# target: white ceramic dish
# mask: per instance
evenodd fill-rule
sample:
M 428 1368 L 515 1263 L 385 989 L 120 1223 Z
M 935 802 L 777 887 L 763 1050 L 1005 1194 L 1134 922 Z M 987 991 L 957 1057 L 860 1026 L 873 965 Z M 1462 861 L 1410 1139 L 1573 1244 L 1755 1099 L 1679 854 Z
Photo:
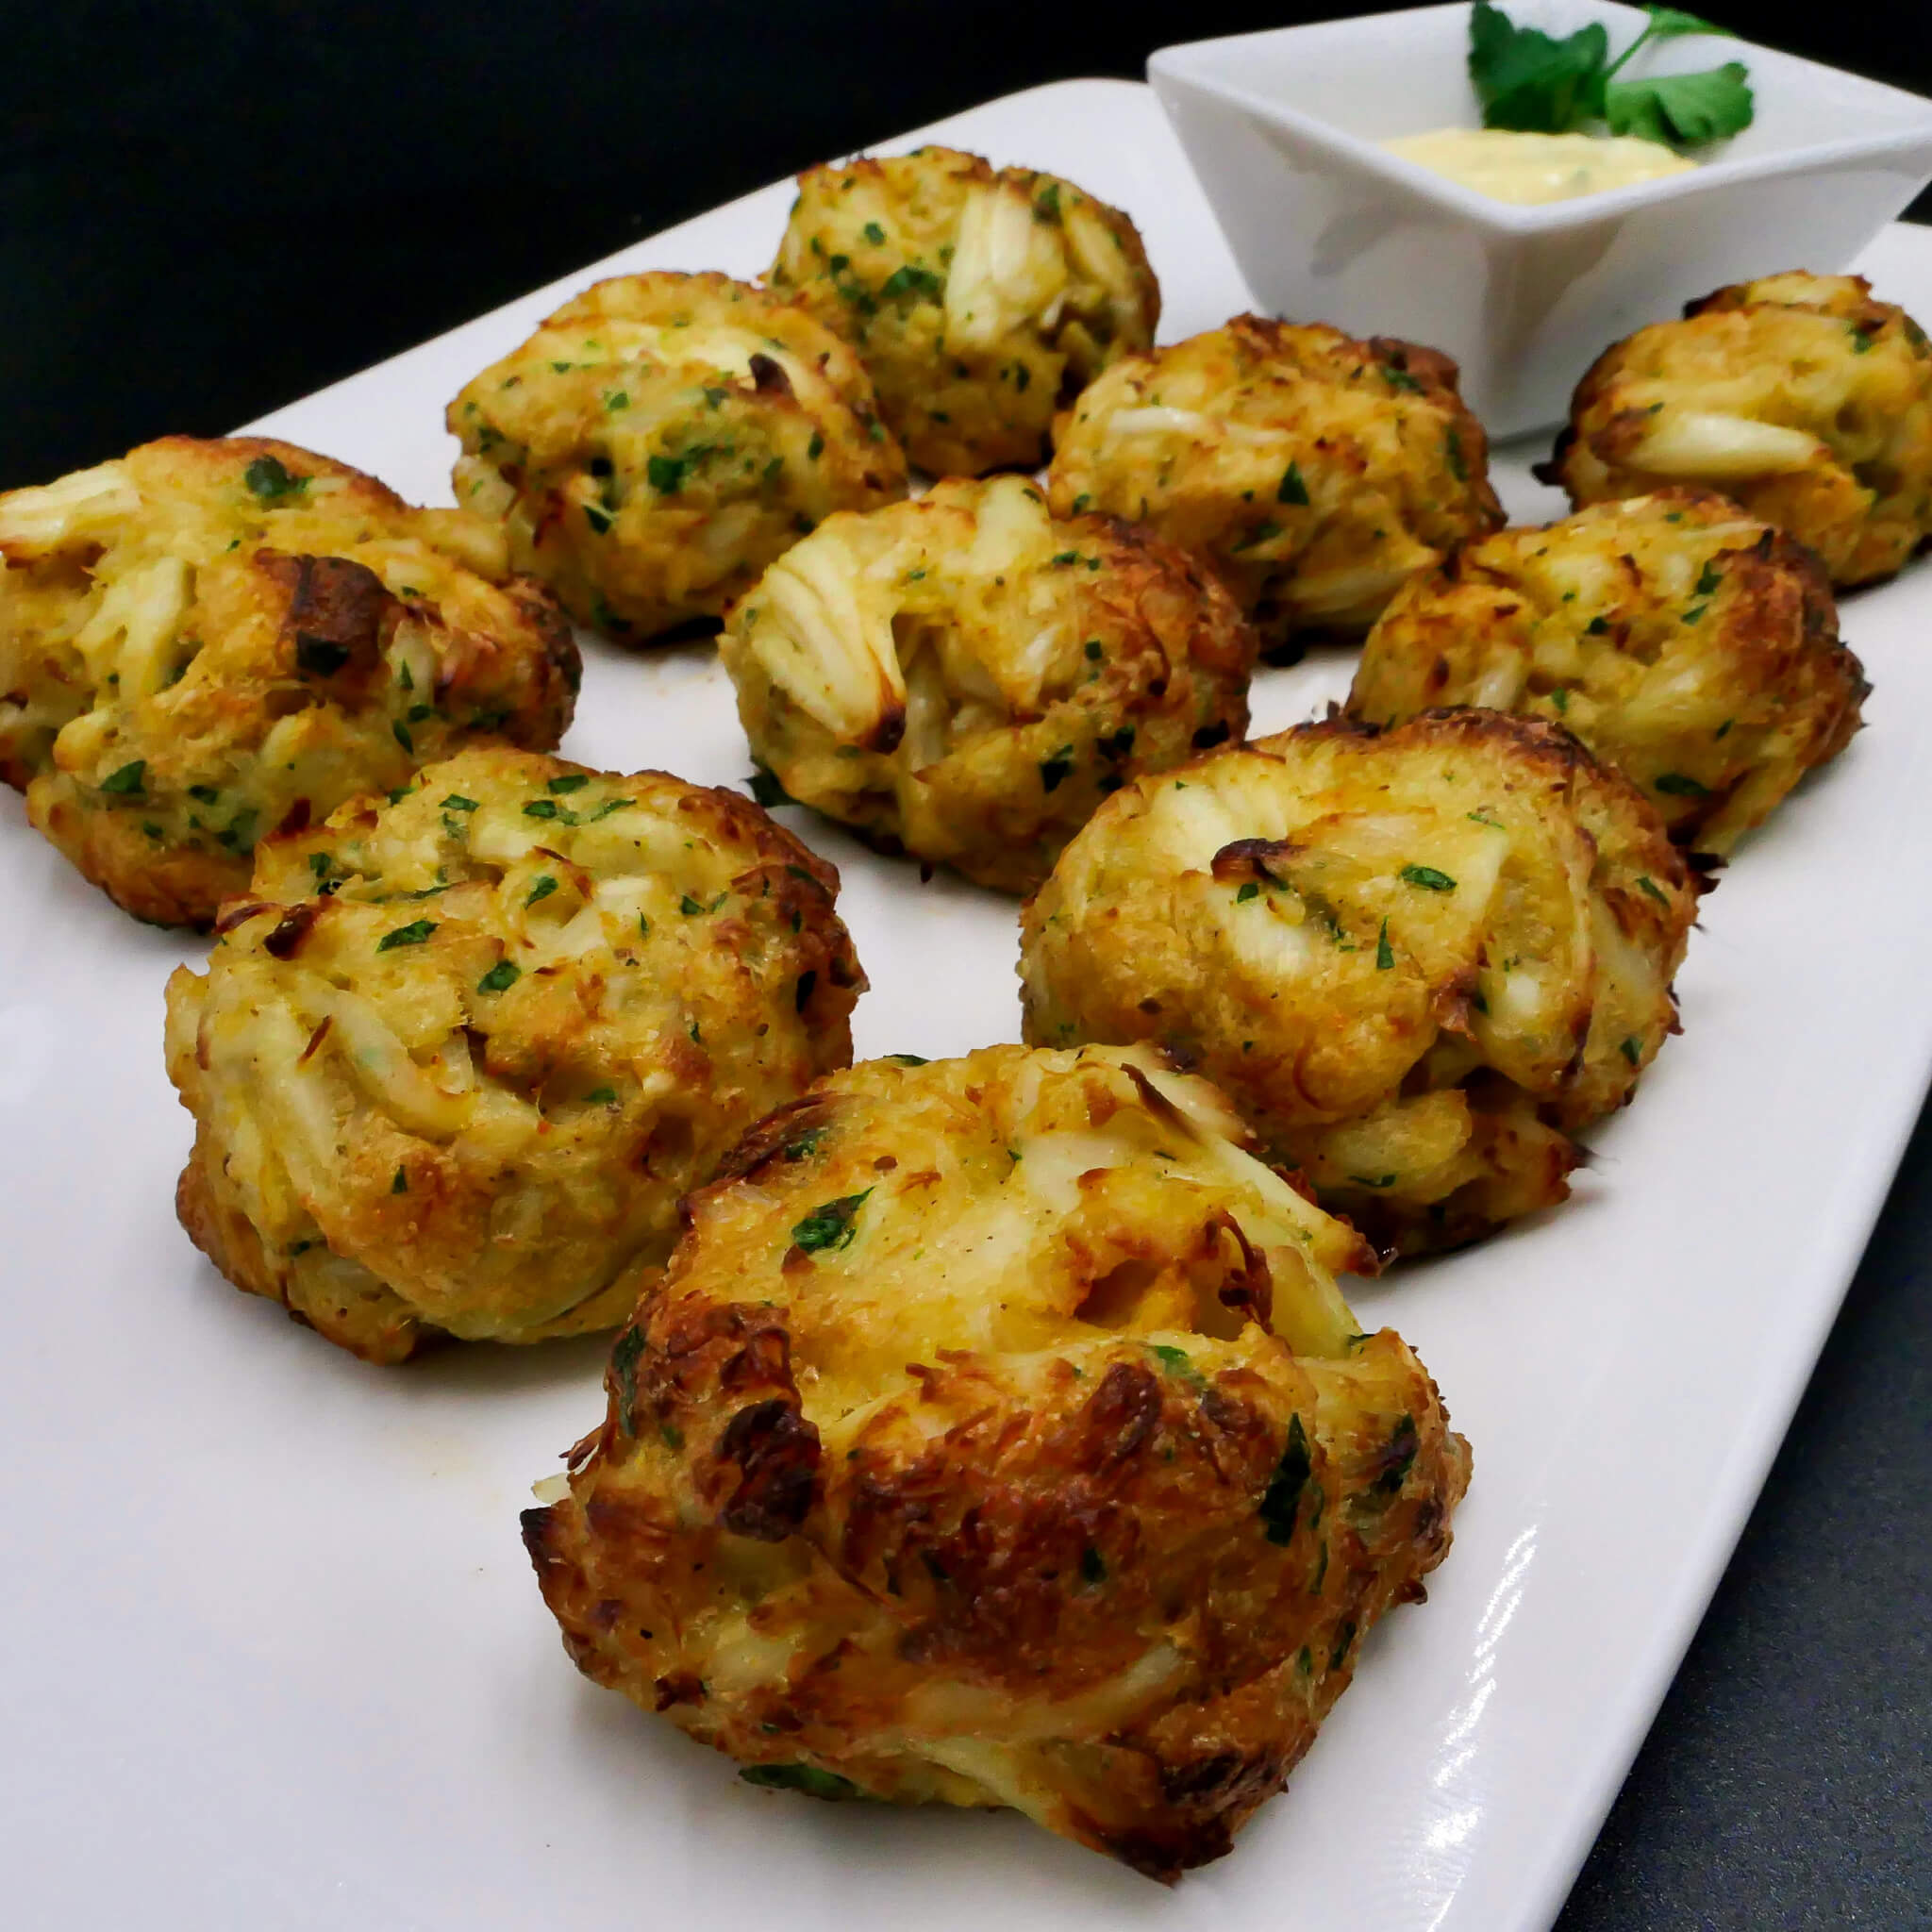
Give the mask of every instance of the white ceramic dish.
M 1736 58 L 1746 61 L 1757 108 L 1753 125 L 1690 173 L 1553 205 L 1520 207 L 1499 202 L 1384 150 L 1383 140 L 1447 125 L 1479 125 L 1480 110 L 1466 73 L 1469 5 L 1455 4 L 1256 33 L 1161 50 L 1148 70 L 1256 294 L 1272 312 L 1426 342 L 1458 359 L 1464 395 L 1497 436 L 1552 425 L 1565 416 L 1573 384 L 1599 348 L 1717 287 L 1790 267 L 1839 272 L 1932 179 L 1932 101 L 1749 42 L 1697 37 L 1645 49 L 1641 73 L 1689 72 Z M 1642 10 L 1603 0 L 1506 0 L 1510 18 L 1560 36 L 1600 19 L 1619 50 L 1643 28 Z
M 0 1359 L 0 1436 L 14 1486 L 0 1596 L 8 1691 L 0 1805 L 8 1923 L 22 1926 L 186 1925 L 199 1932 L 514 1932 L 570 1924 L 825 1932 L 909 1923 L 926 1931 L 1503 1932 L 1543 1925 L 1557 1910 L 1723 1567 L 1868 1234 L 1932 1068 L 1925 877 L 1932 876 L 1932 569 L 1849 604 L 1846 629 L 1876 680 L 1872 729 L 1744 852 L 1709 906 L 1680 986 L 1685 1024 L 1567 1209 L 1475 1251 L 1360 1289 L 1357 1309 L 1413 1339 L 1475 1447 L 1475 1482 L 1427 1607 L 1390 1617 L 1308 1759 L 1225 1859 L 1167 1891 L 1012 1817 L 821 1806 L 739 1784 L 727 1763 L 576 1676 L 540 1600 L 516 1534 L 530 1486 L 600 1411 L 601 1344 L 449 1351 L 406 1370 L 369 1370 L 216 1279 L 174 1224 L 171 1194 L 190 1137 L 160 1067 L 161 983 L 200 946 L 132 924 L 1 805 L 0 1134 L 9 1345 Z M 845 870 L 844 910 L 875 984 L 856 1016 L 860 1052 L 955 1053 L 1016 1033 L 1012 904 L 873 856 L 794 810 L 787 816 Z M 1013 96 L 927 131 L 936 138 L 1065 172 L 1138 216 L 1169 294 L 1168 335 L 1199 330 L 1249 300 L 1152 95 L 1127 83 L 1086 81 Z M 419 498 L 447 500 L 443 400 L 591 271 L 279 412 L 262 426 L 370 467 Z M 572 757 L 736 783 L 748 770 L 725 680 L 706 649 L 631 658 L 591 641 Z M 602 264 L 758 270 L 774 248 L 791 192 L 778 184 Z M 1350 664 L 1332 652 L 1259 681 L 1257 724 L 1284 725 L 1345 686 Z M 1892 229 L 1864 260 L 1882 291 L 1932 314 L 1932 235 Z M 1513 458 L 1498 478 L 1517 514 L 1557 508 Z

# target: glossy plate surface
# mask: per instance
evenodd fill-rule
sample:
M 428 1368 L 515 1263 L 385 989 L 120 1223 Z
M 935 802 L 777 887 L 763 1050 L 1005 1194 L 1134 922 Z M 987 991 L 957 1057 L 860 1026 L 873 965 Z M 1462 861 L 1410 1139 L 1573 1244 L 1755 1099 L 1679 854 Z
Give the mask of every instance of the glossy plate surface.
M 1166 1891 L 1012 1817 L 823 1806 L 739 1784 L 727 1763 L 576 1676 L 518 1545 L 516 1512 L 600 1411 L 601 1343 L 448 1351 L 408 1370 L 369 1370 L 218 1280 L 175 1224 L 172 1190 L 191 1135 L 161 1070 L 161 985 L 199 946 L 129 922 L 0 805 L 0 1111 L 8 1341 L 0 1362 L 0 1425 L 14 1483 L 0 1594 L 7 1686 L 0 1816 L 12 1924 L 442 1931 L 575 1925 L 982 1930 L 1508 1932 L 1554 1916 L 1724 1565 L 1868 1235 L 1932 1069 L 1932 568 L 1846 603 L 1844 630 L 1875 681 L 1868 731 L 1744 850 L 1710 901 L 1680 984 L 1684 1024 L 1560 1214 L 1354 1295 L 1367 1324 L 1392 1322 L 1417 1345 L 1475 1451 L 1475 1481 L 1427 1606 L 1392 1614 L 1288 1793 L 1262 1809 L 1230 1857 Z M 858 1051 L 945 1055 L 1017 1035 L 1013 905 L 875 856 L 792 809 L 785 817 L 844 870 L 842 907 L 874 986 L 857 1011 Z M 1091 80 L 1035 91 L 958 116 L 929 136 L 1067 174 L 1137 217 L 1166 291 L 1165 339 L 1215 325 L 1250 299 L 1158 107 L 1141 87 Z M 444 400 L 592 273 L 588 271 L 271 417 L 261 427 L 369 468 L 416 500 L 448 500 Z M 749 771 L 726 681 L 708 648 L 631 657 L 591 640 L 572 758 L 734 784 Z M 717 210 L 603 264 L 758 272 L 776 246 L 789 183 Z M 1257 685 L 1257 729 L 1284 726 L 1346 688 L 1352 660 L 1332 651 Z M 1880 294 L 1932 316 L 1932 234 L 1891 228 L 1864 258 Z M 1518 519 L 1560 511 L 1512 452 L 1498 482 Z

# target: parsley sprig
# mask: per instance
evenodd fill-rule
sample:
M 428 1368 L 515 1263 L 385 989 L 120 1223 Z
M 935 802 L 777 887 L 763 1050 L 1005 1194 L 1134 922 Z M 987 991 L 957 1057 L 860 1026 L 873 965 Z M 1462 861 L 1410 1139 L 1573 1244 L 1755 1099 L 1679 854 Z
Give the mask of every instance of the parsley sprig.
M 1698 73 L 1627 79 L 1618 77 L 1636 54 L 1649 42 L 1694 35 L 1732 37 L 1730 30 L 1672 7 L 1647 6 L 1648 25 L 1613 62 L 1609 58 L 1607 30 L 1597 22 L 1561 39 L 1516 24 L 1488 0 L 1475 0 L 1471 16 L 1469 70 L 1488 128 L 1558 133 L 1601 121 L 1611 132 L 1679 146 L 1695 146 L 1737 134 L 1752 123 L 1755 106 L 1744 65 L 1736 60 Z

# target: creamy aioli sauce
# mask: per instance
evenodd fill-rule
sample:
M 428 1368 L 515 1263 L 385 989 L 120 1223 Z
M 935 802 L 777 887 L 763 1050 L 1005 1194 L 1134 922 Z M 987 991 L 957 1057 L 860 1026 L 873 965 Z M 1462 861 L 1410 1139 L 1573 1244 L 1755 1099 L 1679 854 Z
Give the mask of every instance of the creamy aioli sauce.
M 1662 144 L 1635 137 L 1551 134 L 1450 127 L 1388 141 L 1385 149 L 1497 200 L 1517 204 L 1549 203 L 1599 192 L 1689 171 L 1698 165 Z

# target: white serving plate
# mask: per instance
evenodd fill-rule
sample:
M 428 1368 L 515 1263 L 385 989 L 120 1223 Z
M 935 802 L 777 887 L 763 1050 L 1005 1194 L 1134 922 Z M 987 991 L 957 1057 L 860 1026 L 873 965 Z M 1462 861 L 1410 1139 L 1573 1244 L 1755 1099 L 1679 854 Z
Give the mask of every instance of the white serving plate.
M 378 1932 L 696 1924 L 724 1932 L 914 1924 L 925 1931 L 1506 1932 L 1554 1917 L 1724 1564 L 1872 1226 L 1932 1070 L 1932 1003 L 1924 996 L 1932 870 L 1932 571 L 1848 601 L 1844 628 L 1875 679 L 1872 728 L 1744 851 L 1712 901 L 1680 983 L 1685 1030 L 1614 1124 L 1570 1207 L 1478 1249 L 1359 1289 L 1356 1307 L 1413 1340 L 1475 1448 L 1475 1481 L 1427 1607 L 1390 1617 L 1310 1757 L 1224 1859 L 1167 1890 L 1010 1816 L 824 1806 L 742 1786 L 725 1761 L 581 1679 L 565 1659 L 517 1540 L 529 1486 L 600 1413 L 601 1343 L 448 1351 L 405 1370 L 370 1370 L 219 1281 L 175 1225 L 172 1190 L 191 1136 L 161 1067 L 162 981 L 201 946 L 136 925 L 75 875 L 7 803 L 0 824 L 9 915 L 0 929 L 0 1123 L 10 1345 L 0 1362 L 0 1435 L 16 1485 L 0 1590 L 8 1688 L 0 1807 L 9 1924 Z M 841 905 L 874 984 L 856 1014 L 859 1052 L 959 1052 L 1017 1034 L 1012 903 L 871 855 L 798 811 L 786 814 L 846 875 Z M 1169 339 L 1218 323 L 1250 299 L 1158 107 L 1141 87 L 1097 79 L 1042 88 L 960 115 L 925 135 L 1065 173 L 1136 215 L 1164 283 Z M 421 500 L 447 498 L 442 402 L 591 270 L 281 411 L 258 425 L 369 468 Z M 731 784 L 749 769 L 724 678 L 704 648 L 630 657 L 591 641 L 572 757 Z M 627 250 L 594 273 L 657 266 L 758 272 L 774 250 L 791 191 L 781 183 Z M 1257 727 L 1282 726 L 1345 688 L 1351 663 L 1333 652 L 1257 684 Z M 1864 258 L 1880 292 L 1932 315 L 1932 235 L 1891 228 Z M 1518 517 L 1559 510 L 1514 452 L 1497 470 Z

